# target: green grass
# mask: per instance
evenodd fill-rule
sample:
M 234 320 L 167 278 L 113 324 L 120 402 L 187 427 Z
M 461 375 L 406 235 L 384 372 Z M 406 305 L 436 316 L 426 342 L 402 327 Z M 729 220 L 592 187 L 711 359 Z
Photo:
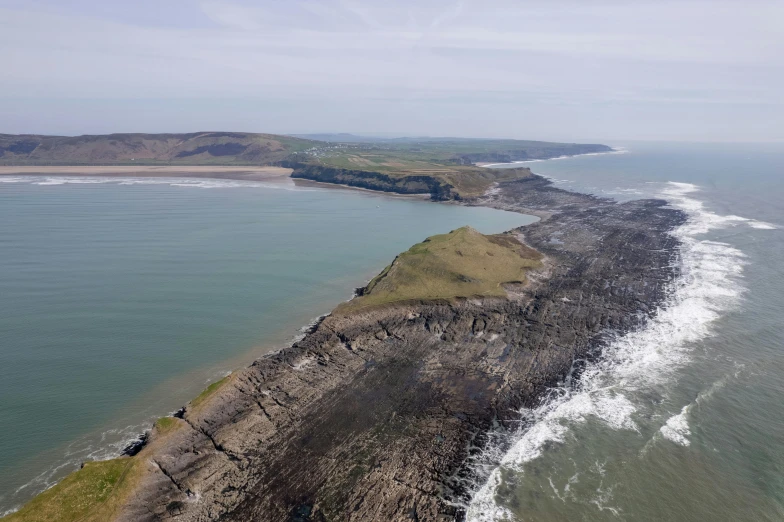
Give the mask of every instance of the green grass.
M 213 395 L 225 384 L 228 382 L 232 375 L 229 375 L 211 384 L 195 398 L 190 402 L 190 406 L 196 408 L 203 404 Z
M 135 462 L 133 458 L 126 457 L 111 460 L 86 463 L 83 468 L 69 475 L 55 486 L 38 495 L 20 510 L 2 519 L 5 522 L 53 522 L 106 521 L 116 505 L 114 501 L 118 500 L 133 481 L 131 477 Z M 104 508 L 98 511 L 98 507 Z
M 179 427 L 185 425 L 185 421 L 172 417 L 163 417 L 154 422 L 154 440 L 137 456 L 85 463 L 81 469 L 70 474 L 53 487 L 36 496 L 18 511 L 2 519 L 2 522 L 106 522 L 113 519 L 135 489 L 145 471 L 147 457 L 143 456 L 154 446 Z M 202 402 L 215 392 L 229 377 L 210 385 L 200 396 Z
M 157 435 L 163 435 L 167 434 L 177 428 L 183 421 L 179 419 L 172 417 L 162 417 L 157 420 L 154 425 L 154 428 Z
M 18 511 L 3 518 L 1 522 L 104 522 L 112 520 L 131 493 L 145 471 L 145 457 L 135 456 L 87 463 L 79 470 L 70 474 L 53 487 L 36 496 Z M 184 424 L 182 420 L 172 417 L 162 417 L 155 422 L 152 446 Z M 231 379 L 231 375 L 209 385 L 201 394 L 191 401 L 190 406 L 197 408 L 204 404 L 225 384 Z M 149 445 L 142 452 L 150 451 Z
M 70 474 L 53 487 L 36 496 L 18 511 L 2 519 L 2 522 L 105 522 L 113 520 L 135 488 L 145 472 L 145 452 L 138 456 L 118 458 L 104 461 L 88 462 L 81 469 Z M 186 422 L 173 417 L 162 417 L 155 422 L 152 447 Z M 200 396 L 202 402 L 216 391 L 229 377 L 210 385 Z M 143 451 L 151 450 L 149 444 Z
M 541 266 L 541 254 L 523 245 L 510 234 L 484 235 L 469 227 L 463 227 L 447 234 L 432 236 L 401 254 L 368 284 L 363 295 L 341 306 L 337 311 L 344 312 L 400 301 L 447 299 L 458 297 L 483 296 L 506 296 L 505 283 L 525 283 L 527 270 Z

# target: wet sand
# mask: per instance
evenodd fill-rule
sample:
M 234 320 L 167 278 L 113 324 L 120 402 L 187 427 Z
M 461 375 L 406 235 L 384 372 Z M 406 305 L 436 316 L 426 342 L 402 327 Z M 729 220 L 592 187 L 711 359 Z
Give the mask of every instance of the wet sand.
M 166 166 L 141 165 L 137 166 L 0 166 L 0 176 L 17 176 L 21 175 L 42 176 L 86 176 L 117 177 L 172 177 L 207 178 L 258 181 L 273 181 L 290 182 L 290 176 L 292 169 L 280 167 L 263 166 Z

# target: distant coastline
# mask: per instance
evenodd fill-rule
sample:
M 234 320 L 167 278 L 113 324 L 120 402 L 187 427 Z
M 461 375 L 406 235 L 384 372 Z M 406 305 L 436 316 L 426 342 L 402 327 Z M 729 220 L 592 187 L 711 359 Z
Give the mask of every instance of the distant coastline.
M 211 166 L 207 165 L 195 166 L 165 166 L 149 165 L 127 166 L 112 165 L 104 166 L 40 165 L 42 166 L 28 165 L 16 166 L 0 165 L 0 176 L 66 176 L 125 177 L 180 177 L 226 179 L 256 181 L 267 181 L 287 179 L 293 170 L 287 168 L 275 166 Z
M 532 159 L 493 163 L 489 162 L 479 162 L 475 164 L 478 166 L 488 168 L 503 166 L 525 165 L 526 164 L 547 161 L 565 159 L 582 156 L 592 156 L 616 154 L 624 154 L 628 152 L 627 149 L 619 147 L 615 147 L 608 151 L 596 152 L 588 152 L 576 154 L 570 154 L 557 156 L 546 158 L 542 158 Z

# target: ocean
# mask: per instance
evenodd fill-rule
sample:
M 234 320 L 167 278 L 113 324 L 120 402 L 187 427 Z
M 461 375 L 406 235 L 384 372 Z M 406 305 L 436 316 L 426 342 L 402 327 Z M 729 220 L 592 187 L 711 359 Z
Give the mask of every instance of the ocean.
M 113 455 L 154 418 L 178 408 L 210 381 L 287 342 L 309 321 L 332 308 L 404 249 L 424 237 L 468 224 L 490 233 L 528 222 L 526 216 L 335 189 L 307 189 L 203 180 L 71 180 L 60 178 L 19 179 L 0 183 L 0 421 L 0 512 L 13 508 L 87 459 Z M 479 463 L 482 476 L 467 507 L 469 521 L 660 521 L 779 521 L 784 519 L 784 211 L 784 144 L 717 144 L 613 143 L 619 153 L 525 163 L 560 187 L 621 200 L 655 196 L 688 213 L 689 221 L 673 233 L 683 242 L 678 261 L 682 275 L 671 287 L 669 300 L 645 329 L 617 335 L 598 360 L 590 362 L 578 381 L 569 379 L 551 390 L 538 407 L 520 412 L 520 427 L 486 450 Z
M 621 521 L 784 521 L 784 329 L 784 144 L 695 144 L 627 143 L 618 145 L 618 153 L 523 163 L 561 187 L 620 200 L 650 197 L 662 198 L 688 214 L 688 222 L 673 232 L 682 242 L 679 259 L 682 276 L 672 284 L 668 301 L 644 329 L 616 335 L 598 360 L 589 363 L 579 380 L 568 379 L 550 391 L 537 407 L 520 412 L 520 427 L 486 450 L 476 466 L 487 479 L 477 485 L 468 508 L 468 521 Z
M 177 410 L 210 383 L 266 353 L 290 344 L 308 323 L 352 296 L 352 292 L 384 268 L 395 255 L 427 237 L 469 224 L 486 234 L 500 232 L 537 220 L 533 217 L 490 209 L 443 204 L 335 188 L 297 187 L 292 183 L 261 183 L 197 179 L 125 179 L 49 176 L 45 177 L 0 177 L 0 428 L 0 515 L 14 509 L 88 460 L 114 457 L 157 418 Z

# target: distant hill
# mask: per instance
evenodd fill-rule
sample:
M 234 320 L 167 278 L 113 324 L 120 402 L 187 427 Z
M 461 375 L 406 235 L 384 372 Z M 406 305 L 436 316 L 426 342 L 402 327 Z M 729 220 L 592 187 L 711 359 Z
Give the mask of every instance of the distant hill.
M 183 134 L 128 134 L 86 135 L 74 137 L 33 135 L 14 135 L 0 134 L 0 164 L 75 165 L 106 164 L 123 164 L 266 165 L 276 163 L 287 158 L 292 154 L 304 151 L 318 145 L 315 141 L 280 135 L 226 132 L 199 132 Z
M 222 132 L 198 132 L 179 134 L 150 134 L 134 133 L 76 136 L 14 135 L 0 134 L 0 165 L 268 165 L 291 161 L 346 167 L 365 166 L 375 171 L 389 161 L 400 167 L 414 159 L 440 165 L 468 165 L 479 162 L 504 162 L 608 151 L 613 150 L 604 145 L 514 140 L 424 137 L 385 138 L 347 134 L 315 134 L 294 136 L 254 133 Z
M 315 133 L 311 134 L 292 134 L 291 136 L 303 139 L 322 141 L 336 143 L 378 143 L 387 141 L 390 139 L 381 137 L 357 135 L 348 133 Z
M 367 152 L 373 154 L 380 151 L 384 155 L 392 154 L 396 156 L 415 157 L 421 160 L 450 164 L 497 163 L 531 160 L 612 151 L 610 147 L 600 144 L 586 144 L 504 139 L 444 137 L 388 137 L 357 135 L 345 133 L 322 133 L 320 134 L 299 134 L 294 137 L 328 142 L 332 149 L 328 156 L 340 156 L 341 162 L 347 154 Z M 313 150 L 315 155 L 324 157 L 324 150 Z

